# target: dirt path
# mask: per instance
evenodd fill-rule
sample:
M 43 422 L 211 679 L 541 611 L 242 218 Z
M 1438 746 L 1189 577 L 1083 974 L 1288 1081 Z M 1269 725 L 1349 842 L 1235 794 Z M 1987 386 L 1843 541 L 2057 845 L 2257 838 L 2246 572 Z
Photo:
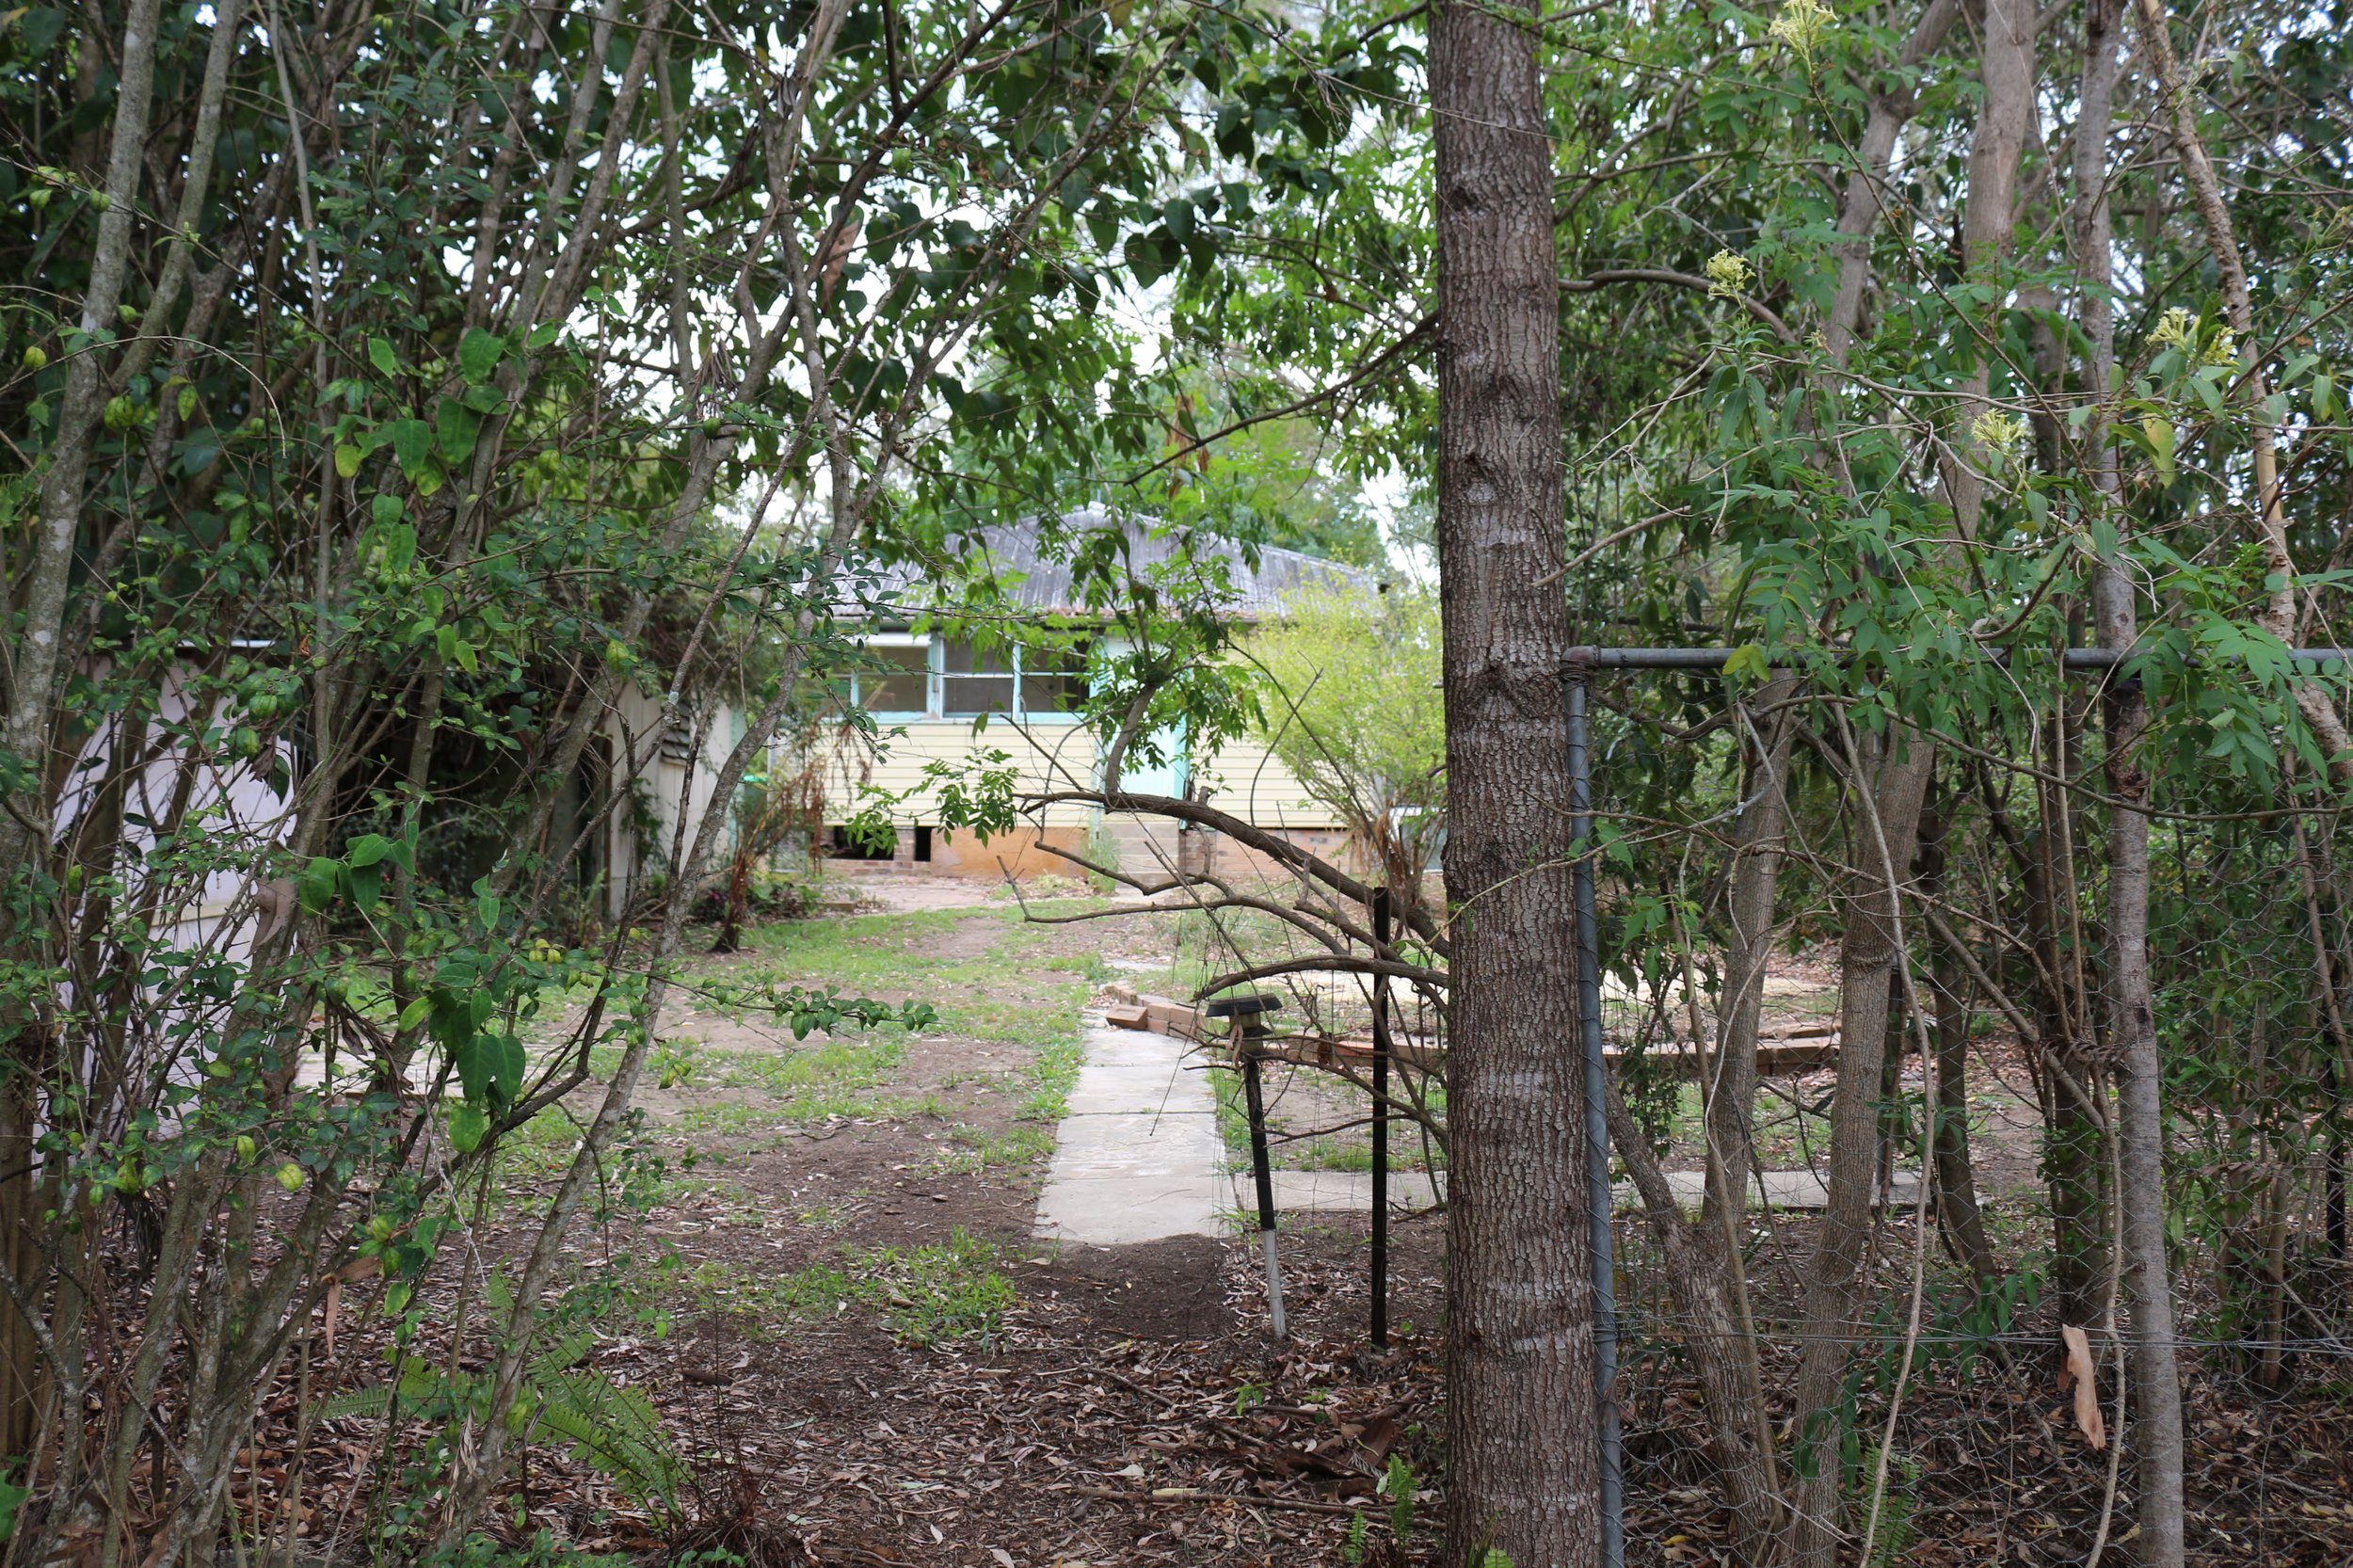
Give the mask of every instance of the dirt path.
M 1394 1568 L 1433 1560 L 1441 1219 L 1409 1218 L 1394 1226 L 1391 1354 L 1369 1354 L 1364 1216 L 1332 1209 L 1286 1215 L 1283 1257 L 1293 1340 L 1269 1339 L 1255 1252 L 1236 1236 L 1181 1234 L 1124 1246 L 1038 1240 L 1039 1199 L 1068 1110 L 1135 1111 L 1134 1093 L 1080 1099 L 1089 1002 L 1112 977 L 1185 989 L 1167 915 L 1051 926 L 987 901 L 760 928 L 744 953 L 698 961 L 696 976 L 817 986 L 936 1006 L 938 1028 L 806 1038 L 689 994 L 666 1020 L 641 1126 L 569 1250 L 577 1268 L 549 1336 L 586 1336 L 584 1367 L 647 1407 L 689 1479 L 669 1487 L 540 1433 L 492 1513 L 505 1565 L 651 1568 L 685 1545 L 723 1546 L 752 1564 L 1007 1568 L 1342 1563 Z M 1995 1377 L 1924 1372 L 1909 1430 L 1936 1462 L 1906 1483 L 1921 1516 L 1964 1520 L 1905 1556 L 1922 1568 L 2079 1560 L 2105 1473 L 2096 1455 L 2038 1449 L 2055 1422 L 2039 1369 Z M 1722 1562 L 1704 1425 L 1641 1225 L 1619 1233 L 1626 1284 L 1629 1561 L 1647 1568 Z M 510 1269 L 578 1139 L 575 1123 L 552 1110 L 504 1153 L 493 1201 L 448 1254 Z M 310 1540 L 326 1561 L 361 1562 L 381 1421 L 336 1417 L 316 1424 L 312 1470 Z M 379 1383 L 392 1339 L 379 1284 L 347 1291 L 339 1343 L 310 1367 L 312 1397 Z M 2024 1453 L 2040 1478 L 2035 1527 L 2058 1554 L 2015 1554 L 1967 1512 Z M 1808 1221 L 1759 1217 L 1750 1231 L 1763 1311 L 1797 1301 Z M 2325 1470 L 2341 1443 L 2305 1421 L 2262 1427 L 2257 1478 Z M 1353 1177 L 1354 1150 L 1339 1136 L 1286 1144 L 1293 1185 Z M 1303 1073 L 1277 1093 L 1278 1114 L 1305 1128 L 1335 1110 Z M 414 1309 L 424 1343 L 444 1345 L 452 1280 L 442 1270 Z M 258 1445 L 280 1452 L 302 1404 L 287 1388 Z M 2217 1487 L 2210 1505 L 2220 1521 L 2268 1506 Z M 1768 1331 L 1768 1380 L 1785 1384 L 1789 1342 Z M 1909 1256 L 1900 1213 L 1892 1217 L 1887 1268 Z M 426 1452 L 433 1424 L 417 1419 L 398 1451 Z M 2301 1568 L 2344 1558 L 2280 1555 Z
M 667 1502 L 639 1476 L 541 1440 L 496 1509 L 494 1537 L 520 1544 L 540 1530 L 567 1548 L 641 1563 L 683 1540 L 724 1545 L 751 1560 L 1002 1568 L 1340 1561 L 1353 1535 L 1379 1548 L 1390 1528 L 1391 1489 L 1410 1500 L 1428 1474 L 1434 1339 L 1415 1331 L 1383 1362 L 1360 1357 L 1367 1309 L 1361 1237 L 1353 1224 L 1299 1230 L 1287 1250 L 1296 1337 L 1278 1347 L 1264 1335 L 1251 1255 L 1218 1232 L 1215 1112 L 1198 1075 L 1186 1072 L 1201 1191 L 1186 1234 L 1111 1247 L 1036 1238 L 1037 1198 L 1086 1056 L 1085 1008 L 1102 981 L 1166 968 L 1168 929 L 1146 916 L 1071 926 L 1029 923 L 1003 901 L 984 900 L 757 929 L 744 953 L 696 962 L 698 979 L 793 984 L 936 1007 L 937 1029 L 807 1038 L 689 993 L 666 1017 L 638 1135 L 613 1176 L 604 1217 L 576 1233 L 577 1273 L 565 1329 L 594 1336 L 584 1368 L 647 1398 L 693 1479 Z M 578 1136 L 573 1122 L 552 1111 L 517 1141 L 473 1245 L 489 1260 L 516 1257 Z M 357 1290 L 337 1355 L 319 1373 L 328 1391 L 381 1377 L 388 1325 Z M 1400 1238 L 1395 1313 L 1410 1324 L 1435 1323 L 1436 1227 Z M 324 1507 L 315 1531 L 343 1560 L 365 1510 Z M 365 1455 L 371 1423 L 352 1422 L 349 1448 Z M 363 1463 L 355 1459 L 345 1496 L 364 1495 Z M 1156 1487 L 1204 1495 L 1153 1501 Z

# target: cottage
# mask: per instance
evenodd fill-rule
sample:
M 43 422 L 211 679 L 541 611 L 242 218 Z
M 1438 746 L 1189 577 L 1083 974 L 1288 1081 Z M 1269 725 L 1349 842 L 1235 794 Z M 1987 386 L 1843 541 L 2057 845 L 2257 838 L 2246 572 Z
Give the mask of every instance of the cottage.
M 955 765 L 995 749 L 1010 755 L 1024 791 L 1087 790 L 1101 782 L 1101 746 L 1075 712 L 1086 694 L 1086 662 L 1080 654 L 1041 655 L 1021 648 L 984 650 L 947 633 L 914 629 L 937 598 L 919 572 L 902 568 L 887 580 L 882 599 L 895 607 L 862 636 L 870 666 L 848 677 L 846 696 L 872 713 L 884 737 L 879 746 L 838 745 L 825 766 L 824 817 L 834 854 L 859 855 L 845 827 L 870 798 L 863 786 L 910 797 L 896 811 L 894 856 L 900 865 L 941 874 L 987 878 L 1072 870 L 1039 841 L 1141 874 L 1179 864 L 1243 869 L 1250 856 L 1240 845 L 1156 818 L 1112 813 L 1076 801 L 1045 808 L 1035 830 L 985 844 L 938 825 L 936 803 L 919 789 L 934 760 Z M 1132 760 L 1122 767 L 1122 787 L 1130 792 L 1209 799 L 1222 809 L 1328 856 L 1345 852 L 1347 831 L 1336 811 L 1313 799 L 1259 737 L 1202 749 L 1179 732 L 1154 736 L 1163 760 Z M 1183 537 L 1151 520 L 1082 510 L 1063 518 L 1067 534 L 1124 529 L 1128 559 L 1140 572 L 1185 552 L 1222 562 L 1232 592 L 1229 614 L 1246 623 L 1279 616 L 1288 600 L 1303 594 L 1382 593 L 1384 586 L 1369 573 L 1287 549 L 1263 548 L 1254 564 L 1229 541 Z M 986 559 L 1015 612 L 1066 631 L 1108 626 L 1108 616 L 1082 602 L 1069 566 L 1069 542 L 1025 525 L 984 528 L 964 543 Z

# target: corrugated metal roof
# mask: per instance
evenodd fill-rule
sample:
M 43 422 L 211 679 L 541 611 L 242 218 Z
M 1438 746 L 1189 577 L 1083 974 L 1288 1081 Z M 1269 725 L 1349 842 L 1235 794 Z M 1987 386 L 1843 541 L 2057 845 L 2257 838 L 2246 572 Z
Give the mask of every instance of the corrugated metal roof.
M 1255 568 L 1236 543 L 1201 531 L 1180 529 L 1148 517 L 1117 517 L 1094 507 L 1066 512 L 1053 530 L 1034 522 L 985 526 L 950 542 L 950 551 L 988 568 L 1010 602 L 1043 615 L 1092 617 L 1100 612 L 1079 601 L 1070 563 L 1085 542 L 1083 536 L 1124 531 L 1128 560 L 1139 573 L 1186 554 L 1198 563 L 1224 562 L 1233 595 L 1232 613 L 1244 619 L 1276 616 L 1296 596 L 1341 593 L 1378 595 L 1384 585 L 1369 572 L 1287 549 L 1261 546 Z M 920 564 L 906 561 L 882 569 L 880 600 L 910 611 L 931 606 L 927 576 Z

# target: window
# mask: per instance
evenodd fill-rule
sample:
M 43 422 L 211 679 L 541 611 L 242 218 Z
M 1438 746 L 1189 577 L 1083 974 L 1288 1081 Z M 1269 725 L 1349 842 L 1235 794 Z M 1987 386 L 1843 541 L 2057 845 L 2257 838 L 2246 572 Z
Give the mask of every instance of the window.
M 1086 654 L 1082 648 L 1025 648 L 1020 651 L 1020 711 L 1029 717 L 1075 713 L 1080 710 L 1089 693 Z
M 846 680 L 843 696 L 871 712 L 900 718 L 926 714 L 960 720 L 1016 712 L 1027 718 L 1067 718 L 1080 712 L 1090 691 L 1086 648 L 978 648 L 974 644 L 901 632 L 875 632 L 863 642 L 857 667 Z
M 915 643 L 866 647 L 866 666 L 856 671 L 854 696 L 858 705 L 871 712 L 884 713 L 922 713 L 930 711 L 928 646 Z
M 1016 683 L 1015 666 L 1010 649 L 980 650 L 969 644 L 950 642 L 944 646 L 941 712 L 948 717 L 972 717 L 1013 710 Z

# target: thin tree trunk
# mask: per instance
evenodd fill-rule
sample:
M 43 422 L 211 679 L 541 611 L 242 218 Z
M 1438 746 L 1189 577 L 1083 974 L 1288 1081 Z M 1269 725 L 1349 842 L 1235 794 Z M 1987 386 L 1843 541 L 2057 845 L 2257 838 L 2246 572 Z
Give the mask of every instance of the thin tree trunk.
M 2075 1091 L 2096 1080 L 2089 1028 L 2067 984 L 2074 961 L 2065 902 L 2074 880 L 2066 862 L 2073 845 L 2071 796 L 2058 779 L 2072 776 L 2076 756 L 2063 710 L 2044 721 L 2044 776 L 2036 780 L 2039 824 L 2028 881 L 2031 929 L 2037 956 L 2035 993 L 2040 1041 L 2046 1065 L 2037 1070 L 2045 1086 L 2047 1126 L 2043 1162 L 2052 1210 L 2055 1303 L 2060 1322 L 2089 1326 L 2105 1309 L 2109 1224 L 2101 1196 L 2105 1160 L 2098 1109 Z
M 1967 1060 L 1971 1019 L 1960 957 L 1940 940 L 1932 946 L 1933 1044 L 1936 1082 L 1933 1143 L 1935 1186 L 1941 1229 L 1951 1251 L 1983 1291 L 1999 1272 L 1985 1232 L 1977 1192 L 1967 1120 Z M 1944 893 L 1950 796 L 1932 802 L 1924 812 L 1920 833 L 1919 869 L 1924 894 L 1938 898 Z
M 1925 792 L 1934 766 L 1933 747 L 1900 726 L 1891 729 L 1883 757 L 1850 757 L 1852 788 L 1871 791 L 1879 831 L 1855 833 L 1851 889 L 1842 943 L 1841 1037 L 1825 1218 L 1809 1281 L 1798 1392 L 1801 1427 L 1791 1537 L 1794 1568 L 1831 1568 L 1841 1538 L 1835 1403 L 1850 1341 L 1857 1334 L 1861 1270 L 1870 1228 L 1879 1130 L 1875 1091 L 1885 1059 L 1891 963 L 1897 959 L 1899 884 L 1910 869 Z M 2030 0 L 1986 0 L 1981 56 L 1984 100 L 1972 138 L 1962 231 L 1964 261 L 1972 278 L 1996 277 L 2011 248 L 2017 167 L 2031 122 L 2035 11 Z M 1961 536 L 1975 536 L 1983 493 L 1983 480 L 1971 462 L 1950 457 L 1942 465 L 1945 492 Z M 1989 309 L 1958 406 L 1964 426 L 1984 405 L 1999 309 Z M 1965 435 L 1950 444 L 1965 452 Z
M 2147 950 L 2150 818 L 2137 807 L 2150 787 L 2133 754 L 2148 725 L 2145 696 L 2138 680 L 2119 670 L 2105 683 L 2101 695 L 2106 753 L 2103 770 L 2113 804 L 2108 819 L 2105 994 L 2109 1052 L 2118 1064 L 2117 1154 L 2121 1263 L 2131 1301 L 2130 1365 L 2136 1411 L 2131 1438 L 2138 1452 L 2137 1560 L 2148 1568 L 2180 1568 L 2185 1560 L 2184 1434 L 2165 1225 L 2161 1070 Z M 2105 435 L 2113 346 L 2109 210 L 2105 196 L 2107 128 L 2116 74 L 2114 22 L 2108 0 L 2093 0 L 2087 26 L 2085 120 L 2077 144 L 2078 257 L 2095 409 L 2086 438 L 2095 492 L 2108 504 L 2120 545 L 2129 524 Z M 2098 645 L 2121 655 L 2132 651 L 2137 637 L 2136 597 L 2120 548 L 2102 559 L 2094 583 Z M 2140 0 L 2145 31 L 2166 91 L 2186 122 L 2163 13 L 2153 0 Z M 2216 248 L 2229 237 L 2225 215 Z
M 2149 816 L 2135 807 L 2146 797 L 2149 782 L 2133 755 L 2147 725 L 2146 701 L 2137 680 L 2121 674 L 2107 681 L 2103 703 L 2107 743 L 2105 776 L 2111 797 L 2106 934 L 2107 1004 L 2110 1048 L 2120 1065 L 2119 1127 L 2124 1263 L 2132 1302 L 2132 1368 L 2137 1411 L 2132 1432 L 2139 1451 L 2139 1560 L 2150 1568 L 2179 1568 L 2184 1561 L 2184 1435 L 2165 1226 L 2161 1067 L 2147 953 Z M 2137 637 L 2137 611 L 2121 563 L 2110 562 L 2102 570 L 2101 645 L 2121 653 L 2130 650 Z
M 1862 1267 L 1872 1226 L 1880 1135 L 1879 1089 L 1884 1059 L 1900 885 L 1909 867 L 1934 753 L 1926 742 L 1897 730 L 1887 746 L 1867 745 L 1849 760 L 1851 789 L 1873 791 L 1875 807 L 1858 807 L 1857 816 L 1875 808 L 1881 834 L 1854 829 L 1856 848 L 1841 949 L 1842 989 L 1837 1081 L 1833 1099 L 1827 1205 L 1809 1279 L 1798 1383 L 1790 1561 L 1799 1568 L 1832 1568 L 1842 1534 L 1838 1497 L 1841 1468 L 1837 1404 L 1849 1348 L 1866 1329 L 1858 1314 Z
M 1872 236 L 1888 215 L 1887 183 L 1897 138 L 1914 112 L 1918 97 L 1908 77 L 1939 47 L 1962 9 L 1958 0 L 1930 0 L 1898 57 L 1897 68 L 1902 77 L 1896 86 L 1872 92 L 1858 152 L 1858 167 L 1849 174 L 1837 218 L 1839 267 L 1824 336 L 1833 358 L 1843 364 L 1859 332 L 1868 278 Z
M 104 352 L 94 344 L 69 357 L 65 388 L 55 418 L 56 440 L 44 456 L 39 509 L 31 544 L 31 568 L 14 647 L 8 709 L 0 735 L 0 751 L 35 762 L 33 777 L 47 776 L 46 751 L 73 560 L 85 512 L 86 488 L 92 440 L 104 405 Z M 132 0 L 123 33 L 103 212 L 78 327 L 85 335 L 115 330 L 128 270 L 152 94 L 160 0 Z M 30 848 L 49 815 L 45 799 L 0 815 L 0 866 L 16 866 Z
M 1435 136 L 1440 324 L 1439 529 L 1449 813 L 1444 872 L 1455 924 L 1451 961 L 1447 1377 L 1450 1473 L 1444 1561 L 1476 1565 L 1491 1546 L 1529 1568 L 1589 1568 L 1599 1560 L 1598 1464 L 1571 872 L 1561 675 L 1573 638 L 1556 576 L 1562 565 L 1557 277 L 1549 128 L 1541 91 L 1536 20 L 1524 7 L 1440 0 L 1432 12 L 1430 70 Z
M 1780 1502 L 1769 1420 L 1757 1379 L 1754 1333 L 1726 1288 L 1733 1275 L 1724 1229 L 1705 1216 L 1696 1224 L 1687 1220 L 1643 1131 L 1611 1085 L 1607 1108 L 1612 1139 L 1642 1202 L 1646 1219 L 1660 1248 L 1672 1298 L 1682 1320 L 1683 1343 L 1701 1390 L 1733 1532 L 1734 1560 L 1747 1568 L 1763 1568 L 1772 1560 L 1780 1528 Z
M 2271 392 L 2256 339 L 2248 275 L 2218 176 L 2197 128 L 2197 118 L 2172 44 L 2162 0 L 2137 0 L 2142 38 L 2170 124 L 2169 128 L 2217 265 L 2224 314 L 2236 339 L 2241 369 L 2238 392 L 2249 412 L 2256 520 L 2270 587 L 2259 622 L 2270 634 L 2292 645 L 2298 626 L 2298 575 L 2289 545 L 2289 529 L 2273 431 L 2263 406 Z M 2326 687 L 2306 673 L 2292 681 L 2297 706 L 2323 747 L 2331 778 L 2341 786 L 2353 785 L 2353 739 Z
M 2071 230 L 2078 283 L 2077 317 L 2089 350 L 2083 378 L 2092 397 L 2092 416 L 2083 437 L 2090 485 L 2121 534 L 2127 520 L 2118 506 L 2119 477 L 2106 436 L 2108 383 L 2113 367 L 2112 227 L 2107 193 L 2108 153 L 2119 61 L 2120 0 L 2087 0 L 2073 168 Z M 2110 1238 L 2117 1226 L 2102 1210 L 2103 1174 L 2111 1161 L 2099 1144 L 2105 1134 L 2103 1108 L 2088 1103 L 2057 1074 L 2046 1074 L 2057 1144 L 2052 1152 L 2059 1305 L 2062 1321 L 2089 1325 L 2112 1311 Z M 2091 1020 L 2078 1016 L 2068 1048 L 2059 1058 L 2077 1086 L 2095 1083 L 2098 1064 L 2086 1057 Z M 2095 618 L 2102 594 L 2128 591 L 2118 562 L 2103 563 L 2095 583 Z M 2073 1224 L 2060 1211 L 2061 1197 L 2073 1198 Z M 2054 942 L 2047 984 L 2058 986 Z M 2071 772 L 2073 757 L 2051 771 Z
M 1786 777 L 1796 727 L 1794 673 L 1776 672 L 1758 691 L 1756 705 L 1760 712 L 1727 903 L 1730 930 L 1713 1071 L 1706 1109 L 1708 1179 L 1705 1195 L 1705 1217 L 1723 1226 L 1743 1210 L 1744 1192 L 1755 1171 L 1753 1129 L 1763 984 L 1771 954 L 1779 877 L 1787 826 Z

